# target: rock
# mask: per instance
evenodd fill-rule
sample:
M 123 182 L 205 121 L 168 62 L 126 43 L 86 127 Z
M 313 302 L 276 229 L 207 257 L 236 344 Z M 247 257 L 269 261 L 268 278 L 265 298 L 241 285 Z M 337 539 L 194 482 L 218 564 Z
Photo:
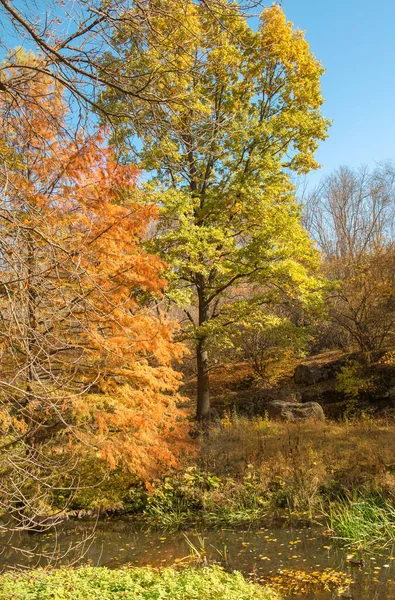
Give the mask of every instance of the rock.
M 294 380 L 296 384 L 308 385 L 312 385 L 321 381 L 328 379 L 328 375 L 326 371 L 321 370 L 317 368 L 306 366 L 308 365 L 301 364 L 296 367 L 294 375 Z
M 306 365 L 301 364 L 296 367 L 294 375 L 294 380 L 296 384 L 308 385 L 312 385 L 314 382 L 313 375 L 310 368 Z
M 326 405 L 338 403 L 345 402 L 346 399 L 343 392 L 340 392 L 335 389 L 329 389 L 321 391 L 318 394 L 315 388 L 308 388 L 302 392 L 301 397 L 301 402 L 305 403 L 312 402 L 318 402 L 322 405 Z
M 294 381 L 298 384 L 311 385 L 334 378 L 343 366 L 347 364 L 347 360 L 345 356 L 343 358 L 334 360 L 325 364 L 317 365 L 312 364 L 312 365 L 301 364 L 296 367 L 294 375 Z
M 312 419 L 320 421 L 325 421 L 325 416 L 322 407 L 316 402 L 309 402 L 301 404 L 292 402 L 280 401 L 273 401 L 267 404 L 266 409 L 269 418 L 274 419 L 278 419 L 284 421 L 297 422 Z
M 375 414 L 376 417 L 382 418 L 387 420 L 393 422 L 395 421 L 395 408 L 390 407 L 377 411 Z
M 380 401 L 388 401 L 390 398 L 390 390 L 388 389 L 383 385 L 377 384 L 374 389 L 370 390 L 369 394 L 368 394 L 370 402 L 376 403 Z

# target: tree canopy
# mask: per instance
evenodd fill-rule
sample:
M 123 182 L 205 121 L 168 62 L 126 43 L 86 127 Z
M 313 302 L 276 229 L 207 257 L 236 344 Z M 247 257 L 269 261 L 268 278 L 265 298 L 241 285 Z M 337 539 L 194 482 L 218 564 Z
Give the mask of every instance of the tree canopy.
M 301 174 L 317 167 L 314 156 L 319 140 L 325 139 L 329 122 L 321 116 L 322 97 L 319 82 L 324 69 L 311 52 L 302 32 L 294 29 L 279 5 L 263 10 L 259 29 L 254 31 L 239 10 L 228 12 L 220 24 L 208 7 L 186 0 L 168 19 L 166 12 L 161 18 L 162 37 L 150 36 L 149 28 L 142 22 L 143 38 L 126 26 L 118 30 L 113 42 L 117 52 L 107 57 L 105 64 L 115 64 L 127 74 L 142 72 L 149 65 L 161 65 L 164 57 L 179 69 L 165 73 L 153 84 L 155 92 L 165 89 L 175 90 L 184 98 L 181 105 L 140 106 L 140 110 L 119 121 L 116 139 L 125 157 L 137 154 L 140 168 L 151 175 L 146 189 L 159 207 L 160 217 L 153 247 L 170 265 L 168 277 L 172 285 L 169 295 L 184 309 L 190 324 L 190 334 L 196 342 L 198 378 L 198 415 L 201 419 L 209 413 L 208 355 L 210 339 L 223 332 L 228 324 L 242 322 L 256 309 L 270 302 L 299 297 L 305 301 L 319 286 L 309 272 L 317 265 L 318 257 L 300 223 L 300 212 L 289 177 L 291 169 Z M 108 111 L 128 101 L 109 88 L 101 100 Z M 248 298 L 242 291 L 245 284 L 249 286 Z

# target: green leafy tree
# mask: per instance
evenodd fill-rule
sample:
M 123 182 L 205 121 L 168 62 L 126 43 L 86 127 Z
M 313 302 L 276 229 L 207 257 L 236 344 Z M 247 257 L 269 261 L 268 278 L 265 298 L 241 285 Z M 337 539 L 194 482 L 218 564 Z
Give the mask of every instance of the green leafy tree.
M 317 167 L 313 156 L 319 141 L 326 137 L 328 122 L 321 114 L 322 97 L 320 87 L 321 65 L 312 54 L 302 32 L 294 29 L 278 5 L 263 10 L 259 30 L 255 32 L 235 5 L 224 1 L 221 22 L 206 5 L 186 0 L 171 11 L 171 1 L 159 0 L 163 9 L 160 27 L 163 35 L 150 37 L 142 21 L 144 47 L 131 29 L 121 27 L 114 41 L 116 55 L 106 57 L 116 68 L 136 74 L 157 63 L 161 76 L 147 83 L 157 93 L 164 89 L 179 93 L 180 104 L 140 107 L 133 116 L 120 121 L 117 135 L 126 155 L 136 146 L 141 167 L 151 176 L 146 186 L 160 208 L 160 216 L 153 244 L 169 265 L 170 297 L 183 308 L 189 324 L 188 333 L 195 342 L 198 380 L 197 417 L 202 420 L 210 413 L 209 374 L 211 340 L 226 337 L 227 326 L 248 321 L 250 313 L 263 304 L 290 301 L 293 297 L 306 304 L 312 301 L 318 285 L 311 273 L 319 259 L 300 223 L 300 212 L 289 177 L 289 171 L 306 172 Z M 126 101 L 110 88 L 101 101 L 109 108 Z M 163 57 L 178 68 L 167 74 L 159 69 Z

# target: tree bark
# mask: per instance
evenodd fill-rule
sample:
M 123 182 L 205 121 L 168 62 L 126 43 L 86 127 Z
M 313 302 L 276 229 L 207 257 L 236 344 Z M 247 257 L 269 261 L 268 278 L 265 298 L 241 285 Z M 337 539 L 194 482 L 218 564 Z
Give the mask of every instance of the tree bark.
M 208 420 L 210 413 L 210 402 L 209 379 L 209 367 L 208 354 L 206 346 L 207 342 L 207 335 L 199 335 L 196 349 L 197 369 L 197 419 L 200 421 Z M 208 305 L 206 300 L 205 287 L 206 283 L 203 275 L 199 275 L 197 289 L 198 294 L 199 328 L 206 323 L 208 319 Z
M 208 358 L 207 352 L 205 349 L 205 345 L 206 337 L 198 340 L 196 355 L 197 359 L 197 420 L 202 421 L 208 419 L 210 412 L 210 404 L 209 381 Z

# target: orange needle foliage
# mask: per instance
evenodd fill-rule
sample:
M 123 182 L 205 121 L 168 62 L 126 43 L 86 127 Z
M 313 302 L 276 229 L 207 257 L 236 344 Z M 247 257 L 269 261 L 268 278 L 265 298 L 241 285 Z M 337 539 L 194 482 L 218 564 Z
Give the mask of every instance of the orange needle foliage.
M 185 348 L 173 340 L 175 325 L 164 318 L 152 300 L 161 295 L 163 262 L 143 249 L 141 242 L 156 214 L 154 207 L 140 204 L 135 186 L 138 173 L 134 167 L 118 165 L 101 132 L 89 137 L 67 135 L 67 113 L 61 92 L 43 77 L 38 81 L 29 81 L 31 101 L 18 104 L 18 100 L 3 95 L 0 101 L 1 163 L 0 237 L 1 241 L 0 289 L 2 368 L 0 375 L 0 414 L 1 426 L 11 446 L 19 439 L 32 447 L 48 448 L 56 455 L 76 448 L 84 454 L 106 460 L 112 468 L 121 465 L 147 480 L 165 466 L 174 465 L 179 451 L 185 444 L 186 430 L 184 415 L 177 407 L 180 378 L 171 365 L 182 357 Z

